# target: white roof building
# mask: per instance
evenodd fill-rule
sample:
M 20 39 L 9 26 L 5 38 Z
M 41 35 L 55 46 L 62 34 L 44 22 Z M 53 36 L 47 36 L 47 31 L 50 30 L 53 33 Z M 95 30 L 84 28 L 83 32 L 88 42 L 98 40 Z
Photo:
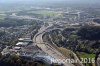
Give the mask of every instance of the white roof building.
M 20 50 L 22 48 L 20 47 L 14 47 L 14 50 Z
M 19 42 L 15 45 L 20 46 L 26 46 L 30 43 L 28 42 Z
M 19 41 L 24 42 L 32 42 L 31 38 L 20 38 Z

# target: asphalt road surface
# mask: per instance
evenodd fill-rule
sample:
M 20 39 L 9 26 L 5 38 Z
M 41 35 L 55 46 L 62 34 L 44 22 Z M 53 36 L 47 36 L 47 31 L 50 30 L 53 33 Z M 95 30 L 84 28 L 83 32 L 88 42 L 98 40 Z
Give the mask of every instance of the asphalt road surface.
M 49 27 L 42 26 L 38 32 L 34 37 L 33 40 L 39 48 L 40 48 L 46 53 L 50 56 L 51 56 L 56 59 L 68 59 L 63 55 L 57 50 L 52 46 L 50 44 L 43 42 L 42 36 L 43 36 L 46 31 L 46 29 L 52 26 L 52 25 L 47 26 Z M 67 62 L 63 63 L 65 66 L 75 66 L 73 64 L 69 63 L 65 63 Z

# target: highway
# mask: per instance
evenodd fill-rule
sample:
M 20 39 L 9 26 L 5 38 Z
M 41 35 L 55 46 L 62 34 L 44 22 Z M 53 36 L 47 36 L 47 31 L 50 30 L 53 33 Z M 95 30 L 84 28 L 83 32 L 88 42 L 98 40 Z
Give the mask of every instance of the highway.
M 38 33 L 34 36 L 33 41 L 35 44 L 36 45 L 41 49 L 43 49 L 41 50 L 47 54 L 47 55 L 52 57 L 56 59 L 62 59 L 60 60 L 67 59 L 64 55 L 59 52 L 58 50 L 48 43 L 43 42 L 43 38 L 42 40 L 44 34 L 47 32 L 49 32 L 53 30 L 58 29 L 63 30 L 60 28 L 51 28 L 53 24 L 51 23 L 49 23 L 49 26 L 46 26 L 42 25 L 42 26 L 38 31 Z M 15 18 L 24 19 L 28 19 L 38 20 L 42 21 L 40 19 L 34 18 L 27 16 L 18 16 L 15 14 L 10 16 L 12 17 L 13 16 Z M 64 66 L 75 66 L 73 64 L 69 63 L 64 63 Z
M 44 32 L 48 32 L 49 30 L 47 29 L 53 25 L 51 24 L 47 27 L 43 26 L 39 29 L 41 30 L 38 30 L 38 33 L 34 36 L 33 41 L 35 44 L 36 42 L 36 45 L 40 48 L 46 53 L 50 56 L 56 59 L 68 59 L 57 50 L 52 46 L 50 44 L 43 42 L 42 36 L 46 33 Z M 64 66 L 75 66 L 73 64 L 69 63 L 64 63 Z

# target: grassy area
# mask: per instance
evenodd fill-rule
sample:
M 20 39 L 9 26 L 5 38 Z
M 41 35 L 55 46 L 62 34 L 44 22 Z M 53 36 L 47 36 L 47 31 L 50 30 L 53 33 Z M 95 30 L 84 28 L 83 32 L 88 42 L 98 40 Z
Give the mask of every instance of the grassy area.
M 59 48 L 59 51 L 66 57 L 70 59 L 78 60 L 78 58 L 74 52 L 65 48 Z M 79 60 L 77 63 L 72 63 L 76 66 L 82 66 L 82 65 Z
M 95 58 L 95 54 L 90 54 L 82 52 L 77 52 L 78 55 L 82 58 Z
M 75 57 L 73 53 L 71 53 L 73 52 L 65 48 L 59 48 L 59 50 L 62 54 L 68 58 L 74 59 Z M 80 52 L 77 52 L 78 57 L 81 58 L 91 58 L 89 59 L 95 58 L 95 54 L 89 54 L 82 52 L 78 53 Z M 95 63 L 85 63 L 87 64 L 83 64 L 86 66 L 95 66 Z
M 32 13 L 39 14 L 45 16 L 57 16 L 62 15 L 56 12 L 52 11 L 41 10 L 39 11 L 32 11 L 28 13 Z
M 73 55 L 72 51 L 69 50 L 65 48 L 60 47 L 59 50 L 65 57 L 74 59 L 74 55 Z
M 77 52 L 77 56 L 78 55 L 80 59 L 83 58 L 89 58 L 87 59 L 91 58 L 89 59 L 95 58 L 95 54 L 90 54 L 82 52 Z M 95 63 L 88 63 L 84 65 L 87 66 L 91 66 L 89 65 L 94 66 L 95 66 Z

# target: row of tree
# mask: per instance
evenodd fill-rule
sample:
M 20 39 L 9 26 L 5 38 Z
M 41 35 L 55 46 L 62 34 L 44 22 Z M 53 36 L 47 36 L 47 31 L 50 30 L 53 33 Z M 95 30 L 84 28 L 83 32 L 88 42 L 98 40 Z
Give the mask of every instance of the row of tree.
M 26 60 L 21 57 L 14 55 L 9 55 L 9 54 L 5 56 L 2 56 L 0 53 L 0 66 L 46 66 L 44 63 L 40 62 L 32 61 Z
M 54 43 L 58 45 L 56 46 L 63 47 L 64 47 L 72 50 L 76 52 L 76 51 L 90 53 L 95 53 L 100 51 L 100 40 L 99 42 L 100 38 L 100 34 L 99 36 L 100 32 L 100 27 L 90 26 L 84 26 L 78 29 L 70 28 L 71 29 L 67 28 L 63 31 L 59 33 L 58 31 L 52 31 L 51 35 Z

